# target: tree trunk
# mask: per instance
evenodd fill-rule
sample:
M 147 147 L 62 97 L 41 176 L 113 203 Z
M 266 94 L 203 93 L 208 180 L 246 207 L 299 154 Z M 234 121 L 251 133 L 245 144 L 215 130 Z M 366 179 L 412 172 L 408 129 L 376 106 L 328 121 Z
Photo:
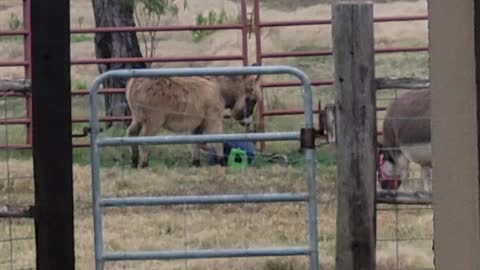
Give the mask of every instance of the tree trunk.
M 97 59 L 106 58 L 135 57 L 142 57 L 136 33 L 134 32 L 123 32 L 103 33 L 104 32 L 95 34 L 95 46 Z M 135 26 L 134 17 L 134 5 L 133 0 L 92 0 L 96 27 L 108 27 Z M 124 116 L 131 115 L 124 94 L 115 94 L 113 95 L 105 95 L 105 104 L 106 116 Z M 99 64 L 99 72 L 102 73 L 111 70 L 129 68 L 146 68 L 146 63 L 114 63 L 110 64 Z M 104 88 L 122 88 L 126 86 L 127 79 L 111 79 L 104 82 Z M 119 122 L 114 126 L 122 127 L 126 127 L 127 121 Z M 106 127 L 111 127 L 113 123 L 107 122 Z

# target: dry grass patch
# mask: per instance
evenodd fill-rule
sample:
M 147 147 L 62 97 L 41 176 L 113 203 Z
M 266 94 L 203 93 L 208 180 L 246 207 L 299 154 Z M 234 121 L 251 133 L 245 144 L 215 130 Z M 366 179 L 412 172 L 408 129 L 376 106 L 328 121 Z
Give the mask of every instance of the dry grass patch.
M 111 251 L 134 250 L 149 250 L 264 247 L 273 246 L 298 246 L 307 244 L 307 229 L 306 206 L 299 204 L 277 204 L 273 205 L 240 205 L 147 207 L 104 210 L 105 248 Z M 303 167 L 271 165 L 240 171 L 217 167 L 211 168 L 168 168 L 160 164 L 145 170 L 134 170 L 119 166 L 102 168 L 103 193 L 109 196 L 148 196 L 264 192 L 305 192 Z M 91 211 L 90 170 L 88 166 L 74 165 L 76 255 L 78 269 L 91 269 L 93 265 L 93 235 Z M 228 267 L 239 269 L 249 266 L 253 269 L 304 269 L 308 262 L 305 257 L 289 258 L 265 258 L 175 261 L 169 262 L 133 262 L 109 263 L 107 269 L 150 269 L 155 266 L 170 269 L 199 268 L 218 269 Z M 324 269 L 333 269 L 335 252 L 335 187 L 324 167 L 319 166 L 317 179 L 319 203 L 319 243 Z M 415 210 L 400 210 L 397 224 L 394 211 L 381 211 L 378 218 L 379 238 L 431 238 L 431 212 Z M 412 269 L 431 265 L 431 241 L 400 241 L 398 248 L 401 269 Z M 396 264 L 397 245 L 393 242 L 378 241 L 379 269 L 388 269 Z M 13 251 L 20 264 L 33 262 L 34 251 L 32 243 L 16 241 Z M 22 221 L 12 225 L 17 235 L 33 237 L 33 228 L 31 222 Z M 10 161 L 17 175 L 32 168 L 30 161 Z M 16 199 L 21 200 L 31 194 L 31 187 L 17 186 L 14 190 Z M 8 223 L 2 223 L 2 236 L 8 238 Z M 8 190 L 2 189 L 0 194 L 5 195 Z M 4 245 L 4 250 L 10 247 Z

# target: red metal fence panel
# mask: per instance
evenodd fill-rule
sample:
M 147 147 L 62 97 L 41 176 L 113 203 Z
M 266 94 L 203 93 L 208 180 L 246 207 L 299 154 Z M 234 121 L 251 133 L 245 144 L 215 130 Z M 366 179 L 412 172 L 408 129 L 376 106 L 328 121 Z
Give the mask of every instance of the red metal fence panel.
M 71 34 L 93 34 L 101 32 L 145 32 L 149 31 L 166 32 L 172 32 L 202 30 L 234 30 L 241 31 L 241 53 L 229 55 L 205 55 L 132 58 L 86 59 L 78 59 L 72 60 L 71 65 L 93 65 L 109 63 L 146 62 L 185 62 L 208 61 L 227 61 L 236 60 L 241 61 L 243 65 L 249 65 L 248 52 L 248 43 L 249 33 L 253 32 L 255 39 L 256 64 L 261 65 L 264 59 L 292 57 L 331 56 L 332 50 L 272 52 L 266 52 L 262 50 L 261 32 L 263 28 L 276 27 L 285 27 L 325 25 L 331 25 L 331 19 L 283 21 L 261 21 L 260 0 L 253 0 L 253 24 L 248 20 L 247 5 L 247 0 L 241 0 L 241 22 L 236 24 L 208 25 L 179 25 L 173 26 L 139 27 L 93 28 L 72 29 Z M 8 67 L 23 66 L 25 70 L 25 78 L 30 78 L 31 41 L 30 20 L 30 0 L 23 0 L 24 30 L 14 30 L 0 31 L 0 36 L 24 36 L 24 59 L 20 61 L 0 61 L 0 67 Z M 32 139 L 31 117 L 35 117 L 31 113 L 31 97 L 29 93 L 25 95 L 17 93 L 1 94 L 0 96 L 25 97 L 26 107 L 26 118 L 9 118 L 0 120 L 0 125 L 26 125 L 26 133 L 25 144 L 11 145 L 0 145 L 0 149 L 9 148 L 21 149 L 30 147 Z M 300 114 L 303 109 L 293 109 L 265 111 L 264 104 L 260 103 L 258 106 L 259 122 L 257 127 L 259 132 L 265 131 L 265 117 Z M 428 16 L 396 16 L 394 17 L 379 17 L 374 19 L 375 23 L 420 21 L 428 20 Z M 387 48 L 377 48 L 376 53 L 383 54 L 401 52 L 423 52 L 428 51 L 428 47 L 391 47 Z M 271 82 L 262 84 L 262 88 L 289 87 L 302 85 L 297 81 L 283 81 L 281 82 Z M 123 93 L 126 89 L 116 88 L 114 89 L 101 89 L 100 94 L 106 95 L 110 94 Z M 312 86 L 329 86 L 333 84 L 333 80 L 312 80 Z M 108 122 L 129 120 L 129 117 L 104 117 L 100 121 Z M 88 89 L 72 89 L 72 96 L 83 96 L 88 95 Z M 88 122 L 88 118 L 84 117 L 73 118 L 73 123 L 83 123 Z M 320 113 L 319 109 L 314 113 Z M 77 146 L 87 146 L 78 144 Z

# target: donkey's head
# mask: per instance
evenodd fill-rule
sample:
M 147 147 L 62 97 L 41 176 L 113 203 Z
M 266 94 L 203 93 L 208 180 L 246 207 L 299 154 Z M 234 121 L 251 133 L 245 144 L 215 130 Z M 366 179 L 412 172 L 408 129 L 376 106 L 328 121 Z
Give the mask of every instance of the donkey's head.
M 252 115 L 257 102 L 261 99 L 260 80 L 261 76 L 257 75 L 247 75 L 242 77 L 237 88 L 238 90 L 236 95 L 234 103 L 231 108 L 233 118 L 239 121 L 241 125 L 249 125 L 252 120 Z
M 377 173 L 378 180 L 382 189 L 385 190 L 391 190 L 395 191 L 398 190 L 402 182 L 401 177 L 400 167 L 398 166 L 398 162 L 395 156 L 394 150 L 386 150 L 382 149 L 379 153 L 379 159 Z

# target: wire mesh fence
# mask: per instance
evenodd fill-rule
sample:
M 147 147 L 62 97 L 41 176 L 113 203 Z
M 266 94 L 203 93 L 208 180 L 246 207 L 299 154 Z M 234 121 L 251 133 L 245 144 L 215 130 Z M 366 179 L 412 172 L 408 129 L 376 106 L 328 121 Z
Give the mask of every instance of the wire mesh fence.
M 35 269 L 34 256 L 35 251 L 34 238 L 34 225 L 31 217 L 30 206 L 33 205 L 33 176 L 32 163 L 30 157 L 30 153 L 8 148 L 0 150 L 0 241 L 0 269 Z M 12 98 L 8 93 L 2 92 L 1 102 L 0 100 L 1 115 L 3 119 L 18 116 L 19 112 L 15 107 L 20 102 L 17 98 Z M 1 127 L 0 144 L 4 145 L 15 144 L 17 139 L 16 137 L 19 129 L 15 126 L 6 125 Z

